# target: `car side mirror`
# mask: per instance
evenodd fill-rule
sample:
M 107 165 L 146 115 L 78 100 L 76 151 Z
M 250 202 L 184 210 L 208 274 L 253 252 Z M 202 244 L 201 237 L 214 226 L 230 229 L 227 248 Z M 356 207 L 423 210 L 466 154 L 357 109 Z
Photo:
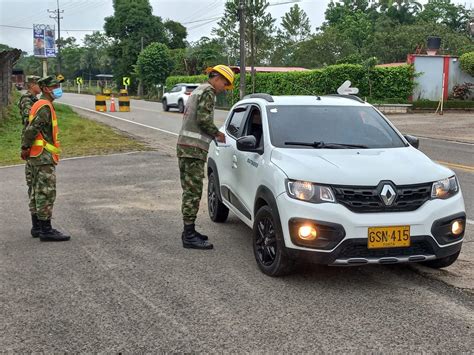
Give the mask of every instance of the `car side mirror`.
M 417 149 L 419 148 L 419 139 L 417 137 L 409 135 L 404 135 L 404 137 L 408 142 L 410 145 Z
M 257 148 L 257 142 L 255 136 L 251 135 L 247 136 L 245 136 L 238 138 L 236 142 L 237 150 L 242 151 L 249 152 L 253 152 L 261 154 L 264 151 L 260 148 Z

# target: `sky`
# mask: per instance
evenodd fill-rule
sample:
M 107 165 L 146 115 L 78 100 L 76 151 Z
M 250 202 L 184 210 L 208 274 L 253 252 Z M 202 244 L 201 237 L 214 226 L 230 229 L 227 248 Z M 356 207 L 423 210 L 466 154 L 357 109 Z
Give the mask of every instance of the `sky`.
M 19 48 L 31 54 L 33 49 L 32 24 L 55 24 L 54 20 L 49 17 L 48 9 L 52 10 L 57 8 L 57 1 L 63 11 L 61 23 L 61 37 L 75 37 L 80 44 L 85 34 L 90 34 L 94 30 L 103 30 L 104 18 L 113 15 L 112 0 L 4 0 L 0 0 L 0 43 L 9 45 L 10 47 Z M 188 28 L 188 41 L 193 42 L 204 36 L 210 36 L 213 28 L 224 11 L 225 0 L 150 0 L 154 14 L 163 18 L 180 22 Z M 324 12 L 330 0 L 269 0 L 270 4 L 269 11 L 279 24 L 282 16 L 295 4 L 287 2 L 298 2 L 299 6 L 308 14 L 313 30 L 321 25 L 324 20 Z M 474 9 L 474 0 L 454 0 L 454 2 Z M 428 0 L 421 0 L 425 4 Z

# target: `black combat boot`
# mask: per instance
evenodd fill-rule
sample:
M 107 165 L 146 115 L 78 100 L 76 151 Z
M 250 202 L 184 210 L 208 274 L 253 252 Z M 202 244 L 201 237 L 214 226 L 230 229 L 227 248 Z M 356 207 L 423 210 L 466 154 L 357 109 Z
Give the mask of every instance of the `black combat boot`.
M 64 234 L 52 228 L 51 224 L 51 220 L 44 220 L 46 221 L 39 220 L 40 226 L 40 230 L 39 237 L 41 241 L 68 241 L 70 238 L 70 236 Z
M 196 232 L 194 224 L 189 225 L 185 225 L 184 230 L 182 234 L 182 242 L 184 248 L 201 249 L 213 249 L 213 245 L 206 240 L 203 239 L 199 236 L 203 236 L 200 233 Z
M 38 238 L 40 233 L 40 226 L 39 221 L 36 214 L 32 214 L 31 216 L 32 222 L 31 234 L 33 238 Z

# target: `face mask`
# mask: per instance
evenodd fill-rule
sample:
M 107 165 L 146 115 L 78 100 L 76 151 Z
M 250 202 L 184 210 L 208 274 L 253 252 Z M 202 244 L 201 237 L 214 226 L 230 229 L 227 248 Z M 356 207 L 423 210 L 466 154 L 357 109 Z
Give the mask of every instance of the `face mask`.
M 53 97 L 56 99 L 58 99 L 63 96 L 62 95 L 63 93 L 61 88 L 57 88 L 55 89 L 51 92 Z

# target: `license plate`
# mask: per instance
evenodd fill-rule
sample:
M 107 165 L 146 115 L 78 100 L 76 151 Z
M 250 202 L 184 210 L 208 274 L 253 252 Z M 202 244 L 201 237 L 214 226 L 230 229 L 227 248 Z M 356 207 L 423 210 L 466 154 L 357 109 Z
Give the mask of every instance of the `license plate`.
M 386 248 L 405 247 L 410 246 L 410 226 L 391 226 L 389 227 L 372 227 L 368 228 L 368 249 Z

